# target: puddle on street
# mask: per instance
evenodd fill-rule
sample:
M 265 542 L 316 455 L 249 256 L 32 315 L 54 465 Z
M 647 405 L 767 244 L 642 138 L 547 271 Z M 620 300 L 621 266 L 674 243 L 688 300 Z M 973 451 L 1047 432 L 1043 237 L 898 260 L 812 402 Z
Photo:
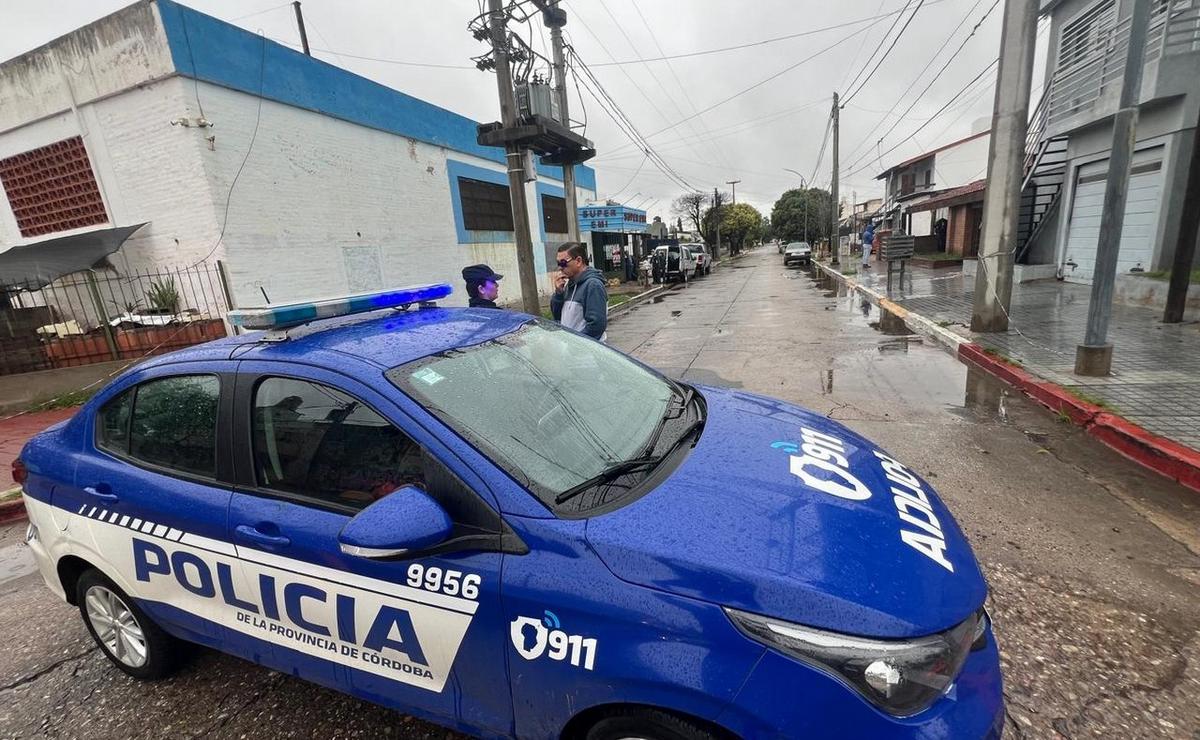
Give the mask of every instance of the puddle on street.
M 673 310 L 670 312 L 672 317 L 677 317 L 681 315 L 683 311 L 679 310 Z

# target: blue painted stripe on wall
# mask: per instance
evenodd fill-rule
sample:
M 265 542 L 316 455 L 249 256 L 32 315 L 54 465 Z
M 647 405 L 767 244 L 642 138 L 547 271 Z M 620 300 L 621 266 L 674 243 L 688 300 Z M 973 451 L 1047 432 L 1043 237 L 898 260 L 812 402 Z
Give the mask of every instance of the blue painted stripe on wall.
M 463 177 L 501 185 L 508 186 L 508 181 L 506 173 L 455 160 L 447 159 L 447 169 L 457 241 L 461 244 L 478 243 L 511 242 L 515 240 L 513 232 L 500 232 L 468 231 L 464 225 L 461 197 L 458 178 Z M 540 243 L 546 242 L 545 222 L 541 197 L 544 193 L 564 198 L 565 190 L 561 187 L 547 182 L 537 181 L 535 189 L 539 222 L 538 234 Z M 544 250 L 535 244 L 534 253 L 536 271 L 540 273 L 548 271 Z
M 251 94 L 282 103 L 499 162 L 504 160 L 502 150 L 477 144 L 475 121 L 306 55 L 170 0 L 156 0 L 175 67 L 180 74 Z M 595 172 L 591 167 L 576 167 L 577 185 L 595 191 Z M 538 165 L 539 174 L 561 181 L 561 167 Z

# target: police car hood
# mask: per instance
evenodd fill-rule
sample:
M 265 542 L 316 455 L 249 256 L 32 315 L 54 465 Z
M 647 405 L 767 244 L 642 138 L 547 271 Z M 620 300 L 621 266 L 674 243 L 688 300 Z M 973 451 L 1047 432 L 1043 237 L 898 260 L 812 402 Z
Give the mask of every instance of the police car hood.
M 702 435 L 692 453 L 666 481 L 629 505 L 588 520 L 587 539 L 614 575 L 632 583 L 819 628 L 873 637 L 910 637 L 933 633 L 956 625 L 982 605 L 987 588 L 966 539 L 932 489 L 912 471 L 840 424 L 778 400 L 728 390 L 701 388 L 709 413 Z

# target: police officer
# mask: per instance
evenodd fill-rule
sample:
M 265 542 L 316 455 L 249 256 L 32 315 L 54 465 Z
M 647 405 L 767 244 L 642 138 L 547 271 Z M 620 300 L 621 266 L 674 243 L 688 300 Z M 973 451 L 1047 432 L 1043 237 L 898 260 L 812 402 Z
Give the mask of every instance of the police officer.
M 469 297 L 469 307 L 499 308 L 495 301 L 498 296 L 498 282 L 503 276 L 495 272 L 486 264 L 475 264 L 462 269 L 462 275 L 466 285 L 466 291 Z

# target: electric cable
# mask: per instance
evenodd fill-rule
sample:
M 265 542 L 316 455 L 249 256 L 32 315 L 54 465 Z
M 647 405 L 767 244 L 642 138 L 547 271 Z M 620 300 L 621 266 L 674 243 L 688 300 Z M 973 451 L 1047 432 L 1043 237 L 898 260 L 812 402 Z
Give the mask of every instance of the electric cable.
M 858 85 L 858 87 L 847 94 L 841 104 L 843 105 L 852 100 L 863 90 L 878 69 L 894 49 L 898 42 L 921 9 L 926 0 L 918 0 L 917 5 L 900 30 L 893 39 L 891 44 L 877 62 L 870 72 Z

